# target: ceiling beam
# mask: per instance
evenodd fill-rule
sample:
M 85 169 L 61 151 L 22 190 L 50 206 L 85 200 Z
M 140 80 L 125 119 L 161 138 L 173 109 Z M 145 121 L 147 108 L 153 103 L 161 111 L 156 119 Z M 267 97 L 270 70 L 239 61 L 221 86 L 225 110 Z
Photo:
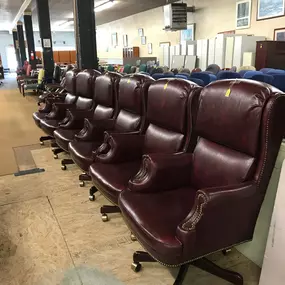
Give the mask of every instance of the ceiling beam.
M 33 0 L 25 0 L 20 8 L 11 25 L 10 30 L 13 30 L 15 27 L 18 21 L 19 20 L 30 5 L 32 1 Z

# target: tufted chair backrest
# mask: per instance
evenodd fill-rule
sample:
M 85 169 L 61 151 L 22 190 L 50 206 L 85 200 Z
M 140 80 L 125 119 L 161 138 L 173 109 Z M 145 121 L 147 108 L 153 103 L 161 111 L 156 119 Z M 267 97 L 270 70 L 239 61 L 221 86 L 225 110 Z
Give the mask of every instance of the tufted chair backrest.
M 251 80 L 238 79 L 232 80 L 217 81 L 204 88 L 201 93 L 196 126 L 196 132 L 199 137 L 198 142 L 193 153 L 193 165 L 191 171 L 191 184 L 198 189 L 210 187 L 233 185 L 249 181 L 255 181 L 260 187 L 260 192 L 265 192 L 277 156 L 284 131 L 284 125 L 285 115 L 281 108 L 285 108 L 285 98 L 280 91 L 269 85 Z M 267 149 L 271 149 L 269 154 Z
M 157 152 L 164 153 L 173 153 L 187 150 L 190 143 L 190 138 L 194 139 L 194 135 L 192 136 L 193 125 L 195 124 L 196 113 L 197 113 L 198 100 L 201 89 L 199 86 L 192 82 L 181 79 L 161 79 L 152 84 L 149 89 L 148 96 L 146 121 L 145 142 L 145 153 L 153 153 Z

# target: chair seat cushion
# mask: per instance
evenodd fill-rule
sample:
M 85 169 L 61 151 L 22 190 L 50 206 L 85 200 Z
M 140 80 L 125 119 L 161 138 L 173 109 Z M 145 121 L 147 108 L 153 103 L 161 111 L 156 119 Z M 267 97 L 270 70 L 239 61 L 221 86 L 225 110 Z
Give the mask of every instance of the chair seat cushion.
M 167 191 L 155 193 L 141 193 L 128 190 L 121 192 L 119 199 L 119 206 L 126 222 L 130 229 L 138 239 L 144 248 L 155 258 L 161 262 L 170 265 L 178 264 L 181 262 L 182 250 L 182 243 L 176 238 L 176 230 L 178 225 L 186 218 L 189 213 L 189 209 L 193 208 L 196 193 L 195 189 L 188 187 L 177 189 L 171 191 Z
M 40 129 L 41 127 L 40 123 L 42 119 L 44 119 L 47 114 L 48 113 L 34 112 L 33 114 L 33 118 L 36 124 Z
M 101 144 L 100 142 L 94 142 L 74 141 L 70 143 L 69 144 L 68 150 L 73 160 L 83 171 L 88 172 L 90 166 L 94 161 L 93 157 L 92 156 L 92 152 L 98 148 Z
M 90 174 L 94 183 L 103 194 L 117 206 L 119 195 L 121 191 L 127 188 L 128 181 L 140 170 L 141 160 L 136 161 L 118 164 L 110 164 L 96 163 L 92 164 L 89 170 L 89 174 Z
M 80 131 L 80 129 L 71 130 L 67 129 L 59 129 L 54 132 L 54 137 L 58 146 L 67 152 L 69 151 L 68 148 L 69 143 L 73 141 L 75 137 L 75 135 L 79 133 Z
M 62 121 L 60 120 L 54 120 L 42 119 L 40 123 L 40 125 L 43 131 L 48 135 L 53 137 L 53 135 L 54 131 L 58 128 L 58 124 Z

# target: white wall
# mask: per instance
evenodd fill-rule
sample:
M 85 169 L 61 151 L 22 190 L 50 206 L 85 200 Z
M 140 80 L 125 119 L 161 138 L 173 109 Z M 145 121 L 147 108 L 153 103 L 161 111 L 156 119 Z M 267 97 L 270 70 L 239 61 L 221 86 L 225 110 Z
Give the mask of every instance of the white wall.
M 98 26 L 97 31 L 98 52 L 99 58 L 122 58 L 123 39 L 122 41 L 123 34 L 128 34 L 129 46 L 140 46 L 140 56 L 148 56 L 147 49 L 147 45 L 141 45 L 138 33 L 139 28 L 144 28 L 144 34 L 147 38 L 147 42 L 153 44 L 153 56 L 159 56 L 159 42 L 170 42 L 172 46 L 178 44 L 180 40 L 180 32 L 164 32 L 163 8 L 161 7 L 134 15 L 106 24 Z M 196 39 L 201 39 L 212 38 L 218 33 L 235 29 L 236 0 L 200 0 L 194 2 L 197 9 L 193 17 L 196 24 Z M 269 40 L 273 39 L 274 29 L 285 27 L 285 17 L 274 18 L 260 21 L 256 21 L 257 7 L 257 0 L 252 0 L 251 27 L 247 29 L 237 30 L 236 34 L 252 34 L 258 36 L 264 36 Z M 111 46 L 111 33 L 118 33 L 118 46 L 115 48 Z M 193 5 L 193 0 L 187 0 L 188 6 Z
M 52 38 L 53 42 L 55 41 L 56 43 L 53 43 L 53 49 L 56 50 L 75 50 L 75 40 L 74 33 L 72 32 L 53 32 L 52 34 Z M 7 62 L 6 49 L 9 46 L 14 46 L 13 43 L 13 36 L 7 32 L 0 32 L 0 52 L 2 59 L 2 63 L 4 67 L 5 68 L 9 67 L 8 66 Z M 35 45 L 35 49 L 37 50 L 41 50 L 41 45 L 39 32 L 35 32 L 34 35 Z M 62 42 L 65 41 L 65 43 Z
M 12 35 L 11 35 L 7 32 L 0 32 L 0 52 L 2 60 L 3 67 L 6 68 L 7 68 L 7 62 L 6 49 L 7 47 L 12 45 L 13 47 L 13 39 Z

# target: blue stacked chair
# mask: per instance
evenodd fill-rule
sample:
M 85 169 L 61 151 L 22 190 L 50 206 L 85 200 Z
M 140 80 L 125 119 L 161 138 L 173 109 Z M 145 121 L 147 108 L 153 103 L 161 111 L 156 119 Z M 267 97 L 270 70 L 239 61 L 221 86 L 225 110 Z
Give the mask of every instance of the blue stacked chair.
M 252 76 L 260 74 L 261 75 L 265 74 L 260 71 L 248 71 L 244 74 L 243 78 L 248 79 L 252 79 Z
M 250 70 L 240 70 L 238 73 L 240 74 L 242 78 L 244 77 L 245 73 L 246 73 Z
M 240 78 L 242 77 L 239 73 L 231 71 L 220 71 L 217 75 L 217 80 L 230 79 Z
M 272 85 L 279 89 L 280 90 L 284 92 L 285 92 L 285 73 L 283 74 L 277 74 L 273 75 L 273 80 Z
M 156 80 L 163 78 L 175 78 L 175 75 L 171 74 L 157 73 L 153 74 L 152 77 Z
M 266 83 L 272 85 L 273 81 L 273 79 L 274 79 L 272 75 L 266 74 L 257 74 L 255 75 L 254 75 L 250 78 L 253 80 Z
M 269 71 L 274 70 L 271 68 L 263 68 L 259 70 L 261 71 L 260 72 L 267 74 Z
M 285 74 L 285 71 L 280 69 L 273 69 L 269 71 L 266 73 L 270 75 L 281 74 Z
M 212 82 L 217 80 L 217 79 L 216 75 L 210 73 L 202 72 L 195 72 L 197 73 L 192 73 L 190 77 L 190 80 L 194 79 L 194 78 L 202 80 L 204 82 L 204 86 L 205 86 Z
M 206 86 L 205 85 L 204 81 L 200 79 L 196 78 L 190 78 L 189 81 L 193 82 L 202 87 Z
M 190 74 L 186 73 L 179 73 L 174 76 L 177 78 L 190 79 Z

